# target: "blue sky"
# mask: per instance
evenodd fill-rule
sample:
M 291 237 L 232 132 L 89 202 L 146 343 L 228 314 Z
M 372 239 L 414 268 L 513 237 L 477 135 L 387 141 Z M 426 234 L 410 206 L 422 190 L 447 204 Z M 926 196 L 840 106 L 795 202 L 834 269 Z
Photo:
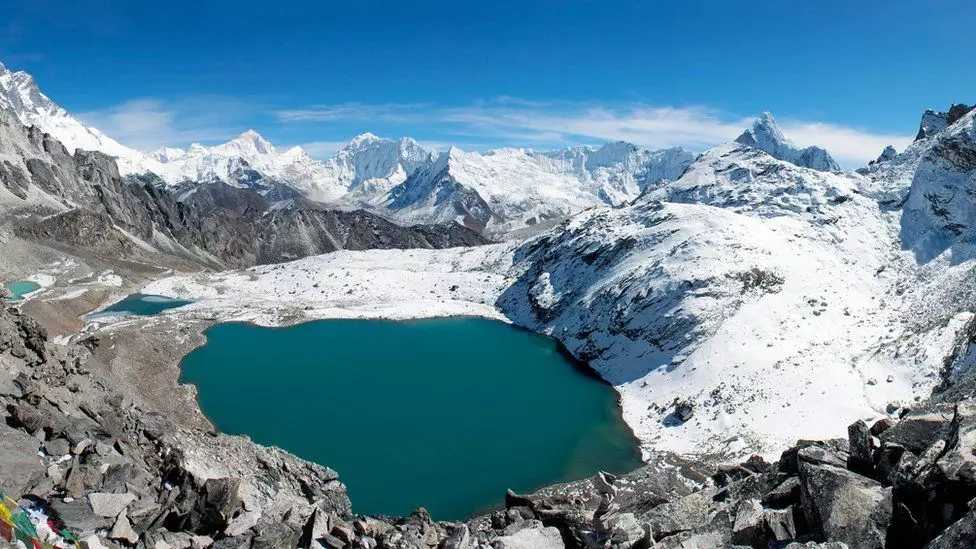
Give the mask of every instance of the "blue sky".
M 623 138 L 652 148 L 676 144 L 699 150 L 734 137 L 752 116 L 769 109 L 797 143 L 825 145 L 849 166 L 877 155 L 887 141 L 902 147 L 914 134 L 922 109 L 976 100 L 976 71 L 971 69 L 976 3 L 969 1 L 673 1 L 602 1 L 380 2 L 244 1 L 15 0 L 6 2 L 0 20 L 0 60 L 10 68 L 30 71 L 46 93 L 69 110 L 126 144 L 147 150 L 162 145 L 215 144 L 253 127 L 279 146 L 302 144 L 317 157 L 329 154 L 342 142 L 364 131 L 392 137 L 408 135 L 436 147 L 454 143 L 468 149 L 508 146 L 550 147 Z

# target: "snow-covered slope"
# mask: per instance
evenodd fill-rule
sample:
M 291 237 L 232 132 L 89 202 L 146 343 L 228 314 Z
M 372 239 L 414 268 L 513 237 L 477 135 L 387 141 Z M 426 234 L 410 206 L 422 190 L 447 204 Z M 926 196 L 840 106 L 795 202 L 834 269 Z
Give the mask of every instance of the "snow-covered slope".
M 819 147 L 813 146 L 801 149 L 795 146 L 783 133 L 770 113 L 765 111 L 755 122 L 752 127 L 748 129 L 736 139 L 736 142 L 764 151 L 774 157 L 797 165 L 822 171 L 839 171 L 840 167 L 827 151 Z
M 524 149 L 496 149 L 483 154 L 465 152 L 455 147 L 431 159 L 400 185 L 392 189 L 382 204 L 399 218 L 409 221 L 428 220 L 461 222 L 471 226 L 501 233 L 565 217 L 591 207 L 607 205 L 619 206 L 635 198 L 650 185 L 679 176 L 695 157 L 687 151 L 678 148 L 656 151 L 643 150 L 629 143 L 615 142 L 599 147 L 578 147 L 542 153 Z
M 22 71 L 12 72 L 0 63 L 0 107 L 16 116 L 21 123 L 28 126 L 33 125 L 50 134 L 58 140 L 72 153 L 78 149 L 99 151 L 117 158 L 120 172 L 124 174 L 152 172 L 159 173 L 163 171 L 161 164 L 154 159 L 136 150 L 126 147 L 94 128 L 87 127 L 41 92 L 30 74 Z
M 631 206 L 593 208 L 532 239 L 470 250 L 357 253 L 315 258 L 254 273 L 176 278 L 158 282 L 145 291 L 200 300 L 194 310 L 205 316 L 213 309 L 274 324 L 322 316 L 393 316 L 470 313 L 494 316 L 499 312 L 516 323 L 552 335 L 593 366 L 621 392 L 625 418 L 647 449 L 737 455 L 758 452 L 773 456 L 796 439 L 844 436 L 837 426 L 885 413 L 890 405 L 925 397 L 948 376 L 971 365 L 968 341 L 976 329 L 976 270 L 970 243 L 976 202 L 967 191 L 976 184 L 976 131 L 970 114 L 936 135 L 920 140 L 867 176 L 807 169 L 736 142 L 707 151 L 676 180 L 648 191 Z M 674 414 L 676 400 L 693 402 L 694 416 L 684 422 Z M 420 283 L 415 270 L 426 262 L 438 266 Z M 265 297 L 269 293 L 289 296 L 285 303 Z M 416 285 L 429 284 L 434 293 L 426 295 Z M 887 200 L 901 194 L 904 204 Z

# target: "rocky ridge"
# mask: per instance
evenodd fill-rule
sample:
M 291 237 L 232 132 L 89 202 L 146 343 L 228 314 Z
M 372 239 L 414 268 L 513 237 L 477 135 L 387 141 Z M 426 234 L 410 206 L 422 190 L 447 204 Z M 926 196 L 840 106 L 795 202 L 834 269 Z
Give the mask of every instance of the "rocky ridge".
M 462 522 L 435 522 L 421 508 L 407 518 L 356 516 L 336 472 L 246 440 L 180 424 L 140 406 L 88 367 L 91 355 L 103 342 L 95 335 L 68 346 L 52 343 L 38 324 L 13 308 L 0 307 L 0 446 L 0 490 L 34 513 L 36 523 L 65 529 L 85 547 L 214 548 L 329 547 L 448 549 L 500 548 L 769 547 L 879 548 L 884 547 L 957 547 L 973 541 L 976 534 L 976 473 L 972 450 L 976 442 L 976 373 L 970 372 L 929 401 L 890 410 L 890 415 L 871 424 L 859 421 L 848 427 L 848 439 L 798 442 L 772 464 L 755 457 L 737 465 L 718 465 L 667 454 L 653 454 L 643 468 L 618 478 L 608 474 L 523 495 L 507 493 L 503 509 Z M 39 537 L 54 544 L 59 538 L 50 527 L 39 526 Z

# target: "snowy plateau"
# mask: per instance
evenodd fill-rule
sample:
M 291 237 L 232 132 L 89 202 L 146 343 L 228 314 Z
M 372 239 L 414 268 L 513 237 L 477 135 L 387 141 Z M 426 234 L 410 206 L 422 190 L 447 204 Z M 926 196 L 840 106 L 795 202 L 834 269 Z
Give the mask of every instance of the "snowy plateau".
M 165 149 L 148 154 L 129 149 L 81 123 L 40 93 L 28 74 L 0 71 L 0 106 L 62 141 L 68 149 L 96 149 L 118 158 L 122 173 L 154 173 L 171 186 L 218 181 L 261 188 L 282 182 L 331 207 L 368 208 L 401 223 L 459 222 L 500 237 L 500 243 L 465 248 L 345 251 L 235 271 L 176 274 L 148 283 L 141 292 L 195 301 L 194 305 L 162 314 L 171 320 L 246 320 L 265 325 L 285 325 L 321 318 L 411 318 L 468 314 L 499 319 L 552 336 L 603 376 L 620 393 L 623 413 L 647 453 L 665 451 L 736 458 L 755 452 L 772 458 L 799 438 L 844 437 L 843 427 L 856 420 L 874 418 L 922 398 L 970 366 L 969 341 L 976 332 L 973 227 L 976 217 L 976 113 L 927 113 L 918 139 L 900 154 L 889 150 L 864 170 L 843 172 L 823 148 L 797 149 L 766 113 L 737 139 L 696 156 L 678 148 L 652 152 L 623 142 L 542 153 L 523 149 L 428 152 L 411 139 L 387 140 L 365 133 L 323 163 L 295 148 L 280 152 L 253 131 L 220 146 Z M 676 403 L 692 404 L 692 417 L 675 415 Z M 527 239 L 519 231 L 537 228 Z

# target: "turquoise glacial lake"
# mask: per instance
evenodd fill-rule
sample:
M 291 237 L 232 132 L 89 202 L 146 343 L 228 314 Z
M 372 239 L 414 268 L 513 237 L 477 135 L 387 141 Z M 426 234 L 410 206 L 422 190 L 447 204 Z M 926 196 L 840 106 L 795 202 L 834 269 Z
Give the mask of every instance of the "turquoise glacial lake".
M 238 323 L 218 324 L 206 332 L 208 342 L 183 359 L 182 381 L 197 385 L 202 410 L 224 433 L 249 435 L 256 442 L 280 447 L 301 457 L 334 468 L 348 488 L 355 513 L 405 515 L 423 505 L 436 520 L 453 520 L 502 506 L 506 489 L 528 492 L 548 484 L 587 477 L 600 470 L 623 473 L 641 465 L 638 447 L 629 427 L 622 421 L 615 391 L 566 359 L 553 340 L 494 321 L 470 318 L 401 321 L 329 320 L 276 329 Z
M 13 296 L 8 301 L 14 302 L 22 300 L 24 295 L 31 293 L 41 288 L 41 287 L 38 283 L 31 281 L 16 281 L 18 282 L 13 282 L 6 286 L 6 287 Z
M 118 315 L 153 316 L 166 310 L 184 306 L 194 303 L 189 301 L 173 299 L 161 296 L 142 294 L 133 294 L 107 308 L 102 311 L 88 315 L 86 320 L 91 320 Z

